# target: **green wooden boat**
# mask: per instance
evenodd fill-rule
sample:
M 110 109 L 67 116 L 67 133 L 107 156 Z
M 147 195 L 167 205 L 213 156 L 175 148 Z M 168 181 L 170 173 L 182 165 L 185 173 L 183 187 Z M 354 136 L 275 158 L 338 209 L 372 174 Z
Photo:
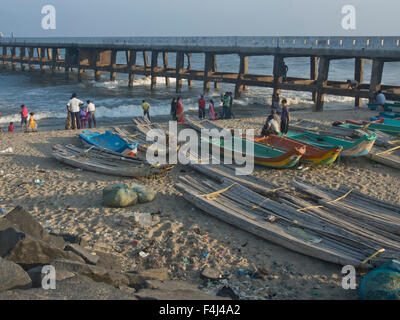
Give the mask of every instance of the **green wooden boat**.
M 379 116 L 386 119 L 387 118 L 395 119 L 396 118 L 400 118 L 400 113 L 390 112 L 381 112 L 380 111 Z
M 375 142 L 376 138 L 376 133 L 372 133 L 371 135 L 366 134 L 362 137 L 356 140 L 346 140 L 333 137 L 316 134 L 306 131 L 300 134 L 290 131 L 289 130 L 287 137 L 291 138 L 300 142 L 314 145 L 325 149 L 329 149 L 335 146 L 344 148 L 343 149 L 340 154 L 341 157 L 358 157 L 367 155 L 371 150 Z
M 201 141 L 205 141 L 208 142 L 211 148 L 217 150 L 221 151 L 221 154 L 226 154 L 233 155 L 233 158 L 239 157 L 243 157 L 244 154 L 254 158 L 254 163 L 258 165 L 273 168 L 289 168 L 298 164 L 306 150 L 304 145 L 302 148 L 294 148 L 289 151 L 284 151 L 277 149 L 252 141 L 241 139 L 237 141 L 238 138 L 232 137 L 231 143 L 225 143 L 225 139 L 215 138 L 209 138 L 201 137 Z M 254 147 L 254 154 L 250 154 L 247 150 L 251 143 Z M 240 151 L 235 149 L 235 142 L 241 144 L 242 150 Z
M 400 127 L 386 124 L 376 123 L 370 123 L 368 127 L 368 130 L 378 130 L 385 133 L 392 135 L 400 135 Z M 366 125 L 359 125 L 347 123 L 339 125 L 339 126 L 344 128 L 359 129 L 364 129 L 362 128 Z

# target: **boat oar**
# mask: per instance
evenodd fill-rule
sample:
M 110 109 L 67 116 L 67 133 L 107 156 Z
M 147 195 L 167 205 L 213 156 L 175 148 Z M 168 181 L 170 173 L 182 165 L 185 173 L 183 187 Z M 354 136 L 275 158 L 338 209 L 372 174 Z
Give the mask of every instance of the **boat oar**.
M 400 149 L 400 146 L 396 146 L 396 147 L 380 152 L 375 155 L 381 155 L 385 154 L 390 153 L 398 149 Z

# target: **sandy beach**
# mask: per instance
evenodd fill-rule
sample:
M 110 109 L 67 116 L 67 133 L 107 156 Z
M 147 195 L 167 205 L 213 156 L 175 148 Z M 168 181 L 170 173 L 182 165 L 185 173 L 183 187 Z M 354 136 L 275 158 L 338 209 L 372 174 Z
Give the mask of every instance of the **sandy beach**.
M 40 120 L 38 133 L 0 133 L 0 150 L 12 147 L 13 153 L 0 155 L 0 168 L 4 173 L 0 178 L 0 207 L 8 211 L 21 204 L 44 226 L 56 234 L 68 234 L 82 236 L 90 249 L 114 253 L 122 258 L 126 272 L 164 267 L 168 269 L 170 279 L 178 279 L 197 284 L 206 292 L 215 293 L 225 282 L 243 299 L 358 299 L 357 290 L 344 290 L 341 286 L 341 267 L 299 254 L 256 237 L 209 216 L 186 201 L 173 186 L 181 174 L 197 175 L 184 166 L 178 164 L 168 174 L 152 179 L 132 179 L 109 176 L 81 170 L 59 163 L 51 156 L 53 144 L 80 144 L 76 131 L 66 130 L 40 131 Z M 282 187 L 297 178 L 336 189 L 343 184 L 377 198 L 399 204 L 400 171 L 383 166 L 364 158 L 357 158 L 307 170 L 274 170 L 256 167 L 254 175 Z M 102 202 L 102 189 L 111 183 L 130 183 L 134 182 L 151 187 L 157 192 L 156 200 L 147 204 L 140 204 L 127 208 L 106 208 Z M 259 133 L 265 120 L 266 110 L 259 106 L 242 106 L 235 109 L 236 119 L 215 121 L 219 126 L 244 129 L 253 128 Z M 368 119 L 377 113 L 363 108 L 315 113 L 307 110 L 292 113 L 292 118 L 313 120 L 329 125 L 334 121 L 342 121 L 346 119 Z M 227 278 L 218 284 L 207 283 L 199 276 L 206 265 L 217 270 Z M 134 212 L 152 213 L 153 223 L 149 226 L 140 225 L 132 216 Z M 253 279 L 237 272 L 248 269 L 266 275 L 263 279 Z M 143 258 L 138 254 L 143 250 L 149 257 Z M 99 127 L 98 131 L 104 131 L 108 127 Z M 35 183 L 38 178 L 43 184 Z

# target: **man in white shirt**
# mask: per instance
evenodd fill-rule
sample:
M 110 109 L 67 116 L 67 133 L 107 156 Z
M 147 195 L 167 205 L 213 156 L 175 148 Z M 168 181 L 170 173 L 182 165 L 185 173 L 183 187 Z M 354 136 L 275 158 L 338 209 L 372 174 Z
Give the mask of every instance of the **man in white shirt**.
M 92 128 L 92 120 L 93 122 L 94 127 L 96 127 L 95 110 L 95 104 L 93 103 L 89 100 L 87 100 L 87 111 L 89 115 L 89 121 L 88 119 L 89 124 L 89 128 Z
M 73 92 L 72 96 L 67 105 L 70 109 L 72 114 L 72 129 L 80 129 L 80 107 L 85 104 L 81 101 L 82 100 L 77 99 L 77 94 Z

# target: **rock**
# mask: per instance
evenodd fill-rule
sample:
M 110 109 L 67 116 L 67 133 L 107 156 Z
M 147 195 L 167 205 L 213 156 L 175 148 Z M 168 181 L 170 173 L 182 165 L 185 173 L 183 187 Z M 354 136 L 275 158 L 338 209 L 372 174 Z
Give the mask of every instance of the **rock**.
M 21 267 L 14 263 L 0 257 L 0 291 L 14 289 L 26 289 L 31 287 L 32 282 L 29 276 Z
M 4 257 L 9 254 L 11 250 L 15 248 L 18 243 L 25 238 L 25 234 L 19 231 L 12 227 L 11 227 L 1 230 L 0 231 L 0 257 Z M 3 226 L 5 225 L 4 223 Z
M 105 269 L 120 272 L 123 268 L 122 263 L 122 259 L 119 257 L 113 254 L 100 251 L 95 251 L 96 255 L 100 258 L 99 259 L 96 265 L 97 266 L 105 268 Z
M 168 269 L 166 268 L 161 268 L 157 269 L 149 269 L 141 272 L 138 274 L 144 278 L 144 279 L 149 280 L 153 279 L 156 280 L 164 281 L 169 279 L 168 273 Z
M 31 237 L 26 235 L 25 239 L 19 241 L 16 246 L 12 249 L 6 257 L 7 259 L 16 263 L 23 267 L 26 271 L 34 267 L 44 265 L 49 265 L 53 260 L 62 258 L 77 261 L 83 261 L 83 259 L 71 252 L 67 252 L 51 246 L 45 242 Z
M 115 286 L 115 287 L 128 286 L 130 282 L 127 276 L 121 273 L 116 272 L 105 269 L 97 266 L 89 265 L 82 263 L 60 259 L 56 259 L 51 263 L 56 269 L 56 273 L 59 270 L 63 270 L 86 276 L 97 282 L 103 282 Z
M 149 285 L 154 289 L 148 289 L 148 288 L 139 290 L 135 295 L 138 299 L 155 300 L 228 300 L 228 298 L 218 297 L 207 294 L 202 291 L 198 289 L 196 285 L 188 283 L 184 281 L 168 281 L 150 280 Z
M 128 279 L 129 282 L 128 286 L 136 289 L 137 290 L 139 289 L 147 286 L 147 282 L 144 277 L 138 274 L 134 273 L 129 273 L 129 272 L 124 274 Z
M 205 267 L 201 274 L 202 276 L 202 277 L 213 280 L 217 280 L 220 279 L 220 272 L 217 270 L 209 267 Z
M 51 246 L 54 246 L 64 251 L 66 244 L 62 236 L 53 235 L 49 235 L 49 237 L 47 241 Z
M 238 300 L 239 298 L 239 297 L 231 288 L 227 286 L 224 286 L 220 289 L 219 289 L 216 295 L 222 297 L 227 297 L 232 299 L 233 300 Z
M 138 201 L 138 194 L 126 185 L 122 184 L 112 184 L 103 189 L 103 198 L 104 204 L 110 207 L 127 207 L 136 204 Z
M 5 216 L 5 219 L 16 225 L 19 230 L 35 238 L 46 241 L 50 238 L 49 234 L 34 217 L 29 214 L 23 207 L 19 206 L 15 208 Z
M 94 265 L 96 265 L 99 260 L 99 257 L 90 253 L 89 251 L 77 244 L 68 244 L 65 249 L 67 251 L 71 251 L 83 258 L 85 262 Z
M 26 290 L 13 290 L 2 292 L 0 292 L 0 300 L 138 300 L 135 296 L 135 290 L 127 287 L 119 289 L 104 283 L 95 282 L 92 280 L 84 276 L 76 276 L 56 283 L 56 290 L 45 290 L 41 288 L 38 288 Z
M 42 286 L 42 279 L 46 275 L 42 273 L 42 266 L 38 266 L 27 271 L 28 274 L 32 281 L 32 287 L 35 288 L 41 288 Z M 56 281 L 63 281 L 63 280 L 71 278 L 75 276 L 75 273 L 63 270 L 59 270 L 57 271 L 56 272 Z

